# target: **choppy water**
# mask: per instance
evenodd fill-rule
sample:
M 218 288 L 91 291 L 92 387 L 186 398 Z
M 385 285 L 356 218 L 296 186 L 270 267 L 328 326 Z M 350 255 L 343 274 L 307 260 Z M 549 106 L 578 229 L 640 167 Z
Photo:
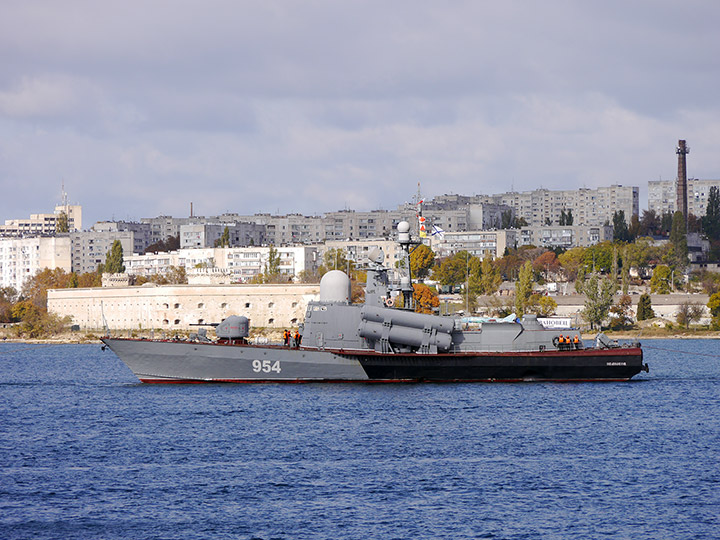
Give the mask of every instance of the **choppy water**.
M 716 340 L 646 341 L 649 371 L 630 383 L 529 384 L 301 385 L 141 385 L 110 351 L 101 352 L 99 346 L 37 346 L 0 343 L 0 538 L 296 539 L 425 538 L 565 539 L 569 538 L 714 539 L 720 537 L 720 345 Z

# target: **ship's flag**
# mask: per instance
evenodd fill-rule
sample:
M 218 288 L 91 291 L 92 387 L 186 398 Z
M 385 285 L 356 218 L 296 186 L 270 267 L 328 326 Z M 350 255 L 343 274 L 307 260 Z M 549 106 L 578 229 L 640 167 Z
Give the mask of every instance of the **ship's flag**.
M 432 231 L 431 236 L 436 236 L 442 240 L 444 237 L 444 230 L 443 230 L 439 227 L 435 225 L 432 226 Z

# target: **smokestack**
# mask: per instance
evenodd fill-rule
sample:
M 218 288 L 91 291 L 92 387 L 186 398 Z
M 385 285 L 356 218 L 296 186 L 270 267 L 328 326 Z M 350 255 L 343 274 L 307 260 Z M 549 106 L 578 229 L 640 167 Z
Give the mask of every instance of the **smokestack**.
M 193 215 L 193 204 L 191 201 L 190 206 L 190 216 L 192 219 Z
M 687 224 L 688 213 L 687 192 L 687 181 L 686 156 L 689 152 L 690 148 L 686 146 L 686 140 L 679 140 L 676 150 L 678 157 L 678 172 L 676 184 L 676 209 L 682 212 Z

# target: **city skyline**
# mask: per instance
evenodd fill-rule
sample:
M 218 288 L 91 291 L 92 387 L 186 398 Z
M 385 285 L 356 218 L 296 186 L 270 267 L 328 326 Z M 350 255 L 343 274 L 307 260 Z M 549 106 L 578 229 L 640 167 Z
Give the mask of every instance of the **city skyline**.
M 0 83 L 0 221 L 43 211 L 59 202 L 63 182 L 72 202 L 85 207 L 85 222 L 189 214 L 191 201 L 199 215 L 270 213 L 314 215 L 345 208 L 389 210 L 412 198 L 420 181 L 426 196 L 445 194 L 490 194 L 511 190 L 595 188 L 615 184 L 641 186 L 641 208 L 647 208 L 647 181 L 675 179 L 677 139 L 689 141 L 688 177 L 719 178 L 720 109 L 714 95 L 720 73 L 715 52 L 720 44 L 714 25 L 720 6 L 705 2 L 606 2 L 599 5 L 574 5 L 560 2 L 444 5 L 431 2 L 275 4 L 215 1 L 201 4 L 127 2 L 121 14 L 105 3 L 73 2 L 6 5 L 0 25 L 0 54 L 4 67 Z

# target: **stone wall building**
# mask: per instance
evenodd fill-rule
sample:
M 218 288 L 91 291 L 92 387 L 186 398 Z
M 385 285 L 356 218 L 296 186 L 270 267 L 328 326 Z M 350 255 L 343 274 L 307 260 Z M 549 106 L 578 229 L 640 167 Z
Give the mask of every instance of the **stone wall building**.
M 260 285 L 175 285 L 160 286 L 147 284 L 139 287 L 87 288 L 83 289 L 56 289 L 48 291 L 48 310 L 62 317 L 67 316 L 83 330 L 102 330 L 106 322 L 111 331 L 156 329 L 167 332 L 191 329 L 193 324 L 217 323 L 226 317 L 235 314 L 250 317 L 252 327 L 286 328 L 294 327 L 303 320 L 308 301 L 319 298 L 319 285 L 294 284 Z

